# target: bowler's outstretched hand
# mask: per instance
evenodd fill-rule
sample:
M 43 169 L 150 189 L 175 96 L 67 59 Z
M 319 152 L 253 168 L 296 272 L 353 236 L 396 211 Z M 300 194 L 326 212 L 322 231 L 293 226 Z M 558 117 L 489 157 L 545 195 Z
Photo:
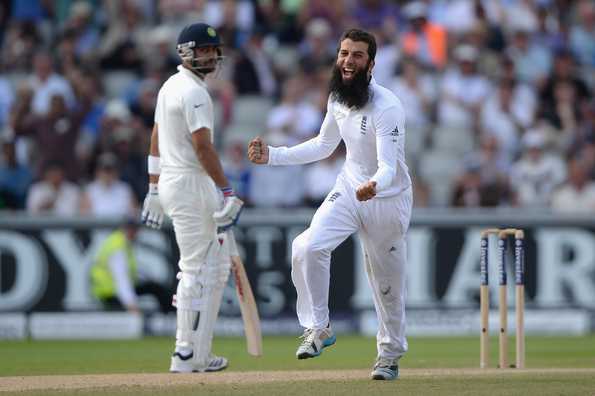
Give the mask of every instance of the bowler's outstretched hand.
M 365 183 L 364 183 L 357 188 L 356 193 L 356 198 L 360 201 L 364 201 L 368 200 L 372 198 L 376 195 L 376 182 L 374 181 L 369 181 Z
M 262 140 L 260 137 L 257 137 L 251 141 L 248 146 L 248 157 L 251 162 L 258 164 L 267 164 L 269 159 L 269 150 L 267 145 Z

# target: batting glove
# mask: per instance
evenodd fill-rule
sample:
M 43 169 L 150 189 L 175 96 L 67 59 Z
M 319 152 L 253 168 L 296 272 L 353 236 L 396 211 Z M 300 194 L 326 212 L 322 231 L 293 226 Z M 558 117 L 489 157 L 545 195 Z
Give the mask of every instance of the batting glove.
M 158 191 L 157 184 L 149 184 L 149 190 L 146 196 L 143 204 L 142 217 L 142 222 L 148 226 L 157 229 L 161 228 L 162 222 L 163 224 L 164 212 L 162 206 L 160 202 Z
M 213 217 L 218 228 L 218 232 L 222 232 L 226 231 L 236 224 L 238 220 L 244 205 L 244 202 L 236 196 L 231 188 L 223 188 L 222 191 L 224 196 L 224 200 L 222 209 L 214 213 Z

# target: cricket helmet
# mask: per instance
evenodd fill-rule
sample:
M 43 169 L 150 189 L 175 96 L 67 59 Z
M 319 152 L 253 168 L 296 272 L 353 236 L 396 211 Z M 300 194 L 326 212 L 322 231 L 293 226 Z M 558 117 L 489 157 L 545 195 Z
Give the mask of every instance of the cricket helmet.
M 194 70 L 204 74 L 214 71 L 216 64 L 221 61 L 221 52 L 220 48 L 222 44 L 220 37 L 213 27 L 205 23 L 194 23 L 183 28 L 178 37 L 177 44 L 177 51 L 182 60 L 188 63 Z M 195 49 L 209 46 L 216 47 L 218 54 L 215 65 L 205 64 L 208 59 L 204 59 L 196 56 Z

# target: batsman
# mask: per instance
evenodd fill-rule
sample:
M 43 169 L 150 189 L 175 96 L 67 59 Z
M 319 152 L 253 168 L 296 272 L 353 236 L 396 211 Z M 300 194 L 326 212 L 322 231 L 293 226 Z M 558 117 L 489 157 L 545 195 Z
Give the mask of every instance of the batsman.
M 398 361 L 408 349 L 405 334 L 405 275 L 406 253 L 405 237 L 409 226 L 412 204 L 412 187 L 404 157 L 405 116 L 402 104 L 392 92 L 376 83 L 372 75 L 376 50 L 375 36 L 361 30 L 353 29 L 344 33 L 340 41 L 329 88 L 330 93 L 326 115 L 319 134 L 310 140 L 291 148 L 267 146 L 259 137 L 250 142 L 247 153 L 251 161 L 258 164 L 279 165 L 307 164 L 328 157 L 343 139 L 347 149 L 345 164 L 333 188 L 315 214 L 308 229 L 294 239 L 292 246 L 292 279 L 297 292 L 296 310 L 300 324 L 304 327 L 303 339 L 296 352 L 297 359 L 311 358 L 320 355 L 324 348 L 335 343 L 336 337 L 330 325 L 328 304 L 331 252 L 351 234 L 358 233 L 363 247 L 365 268 L 373 293 L 373 299 L 379 323 L 377 338 L 377 357 L 370 376 L 377 380 L 392 380 L 398 378 Z
M 206 76 L 216 70 L 222 58 L 220 37 L 212 27 L 201 22 L 184 27 L 177 40 L 177 51 L 182 61 L 177 72 L 164 83 L 158 94 L 148 160 L 149 190 L 144 202 L 142 215 L 144 223 L 155 228 L 160 228 L 165 214 L 171 218 L 180 255 L 177 291 L 173 298 L 177 311 L 177 326 L 175 347 L 170 366 L 170 372 L 206 372 L 224 370 L 228 364 L 227 359 L 212 354 L 211 349 L 214 327 L 231 264 L 227 235 L 223 232 L 237 223 L 243 203 L 234 193 L 222 169 L 221 163 L 213 145 L 213 104 L 205 82 Z

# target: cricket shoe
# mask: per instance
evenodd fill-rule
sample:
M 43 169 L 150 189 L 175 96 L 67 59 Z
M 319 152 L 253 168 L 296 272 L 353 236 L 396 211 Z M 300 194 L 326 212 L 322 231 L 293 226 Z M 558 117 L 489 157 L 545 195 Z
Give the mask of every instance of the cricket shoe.
M 297 359 L 305 359 L 319 356 L 324 348 L 332 345 L 336 342 L 336 338 L 329 324 L 325 329 L 306 329 L 301 337 L 303 339 L 296 352 Z
M 398 368 L 397 359 L 394 359 L 378 357 L 374 366 L 373 370 L 371 374 L 371 378 L 375 380 L 394 380 L 398 378 Z
M 228 362 L 226 358 L 211 354 L 206 365 L 197 365 L 193 360 L 193 352 L 185 356 L 178 352 L 175 352 L 172 356 L 171 361 L 170 372 L 175 373 L 209 372 L 212 372 L 224 370 L 228 366 Z

